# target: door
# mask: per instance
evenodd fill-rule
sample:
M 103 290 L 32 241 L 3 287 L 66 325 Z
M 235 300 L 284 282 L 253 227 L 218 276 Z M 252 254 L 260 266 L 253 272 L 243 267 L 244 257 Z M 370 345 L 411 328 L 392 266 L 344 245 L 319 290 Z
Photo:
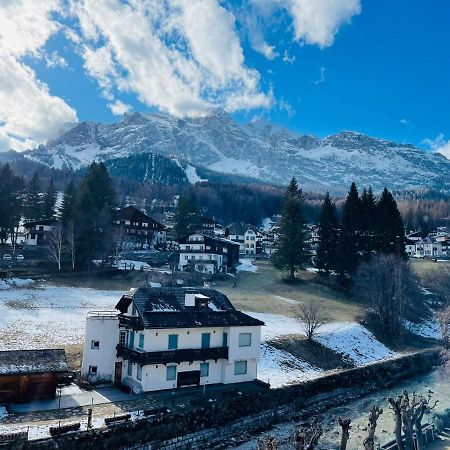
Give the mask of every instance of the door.
M 200 370 L 192 370 L 194 371 L 190 371 L 178 372 L 177 377 L 177 387 L 199 385 L 200 383 Z
M 119 384 L 121 384 L 122 370 L 122 362 L 116 362 L 115 364 L 114 379 L 114 383 L 118 385 Z
M 201 347 L 204 348 L 210 348 L 210 337 L 211 337 L 210 333 L 202 333 L 202 338 Z

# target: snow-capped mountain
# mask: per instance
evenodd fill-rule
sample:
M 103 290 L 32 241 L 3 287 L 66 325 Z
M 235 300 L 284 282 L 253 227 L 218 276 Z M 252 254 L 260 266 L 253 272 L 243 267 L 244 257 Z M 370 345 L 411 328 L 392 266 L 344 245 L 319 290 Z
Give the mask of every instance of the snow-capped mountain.
M 321 139 L 313 136 L 301 135 L 262 120 L 243 125 L 236 122 L 226 113 L 216 112 L 211 116 L 194 119 L 181 119 L 160 113 L 139 113 L 127 114 L 117 123 L 107 124 L 88 122 L 81 122 L 53 141 L 26 152 L 26 157 L 55 168 L 79 168 L 95 160 L 110 160 L 149 153 L 170 159 L 181 167 L 190 181 L 197 181 L 210 171 L 254 178 L 268 183 L 285 184 L 292 176 L 296 176 L 303 187 L 314 190 L 330 189 L 335 192 L 345 191 L 353 180 L 360 186 L 371 186 L 378 190 L 385 186 L 394 189 L 426 187 L 442 190 L 450 190 L 450 160 L 439 154 L 427 153 L 411 145 L 395 143 L 350 131 L 346 131 Z

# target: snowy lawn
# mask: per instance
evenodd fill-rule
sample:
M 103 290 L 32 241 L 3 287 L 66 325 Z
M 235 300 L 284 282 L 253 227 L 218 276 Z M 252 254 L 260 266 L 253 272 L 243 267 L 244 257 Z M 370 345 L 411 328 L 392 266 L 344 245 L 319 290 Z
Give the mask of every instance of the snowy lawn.
M 240 264 L 236 267 L 236 271 L 239 272 L 249 272 L 256 273 L 259 271 L 258 270 L 257 266 L 253 265 L 253 260 L 249 259 L 240 259 Z
M 58 347 L 62 345 L 79 343 L 83 342 L 86 316 L 89 310 L 112 310 L 123 294 L 123 291 L 110 291 L 70 287 L 55 286 L 45 282 L 27 282 L 26 285 L 14 284 L 0 290 L 0 350 L 23 349 Z
M 442 339 L 442 335 L 440 325 L 436 317 L 427 321 L 418 324 L 407 321 L 405 323 L 406 328 L 415 334 L 426 338 L 430 338 L 438 340 Z

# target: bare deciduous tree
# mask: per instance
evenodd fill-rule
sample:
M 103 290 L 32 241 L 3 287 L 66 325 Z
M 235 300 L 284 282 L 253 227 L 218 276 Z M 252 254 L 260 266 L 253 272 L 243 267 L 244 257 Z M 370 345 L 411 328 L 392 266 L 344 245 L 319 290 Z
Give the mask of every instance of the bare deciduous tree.
M 349 431 L 351 427 L 351 418 L 339 417 L 338 419 L 338 423 L 341 428 L 341 437 L 340 450 L 346 450 L 349 437 Z
M 48 237 L 49 241 L 49 249 L 50 257 L 56 262 L 58 266 L 58 270 L 61 270 L 61 259 L 64 242 L 64 232 L 62 223 L 57 223 L 49 233 Z
M 323 432 L 322 428 L 318 423 L 313 422 L 313 423 L 300 427 L 293 433 L 292 438 L 292 443 L 295 450 L 314 450 L 318 444 L 320 438 Z
M 326 323 L 326 317 L 317 301 L 313 300 L 306 303 L 300 304 L 296 312 L 296 317 L 299 321 L 305 332 L 307 339 L 310 340 L 314 337 L 320 327 Z
M 369 304 L 378 318 L 378 324 L 386 335 L 393 337 L 401 337 L 403 333 L 405 313 L 408 307 L 417 306 L 422 297 L 417 285 L 417 282 L 407 262 L 401 258 L 394 255 L 377 255 L 368 262 L 361 265 L 354 277 L 354 295 Z
M 374 450 L 375 446 L 374 439 L 377 423 L 378 418 L 383 412 L 383 410 L 377 406 L 373 406 L 369 414 L 368 433 L 367 438 L 363 441 L 363 445 L 365 450 Z
M 121 258 L 125 250 L 126 236 L 126 232 L 123 226 L 118 226 L 114 228 L 112 237 L 113 245 L 112 249 L 113 251 L 113 261 L 116 265 Z
M 257 440 L 257 450 L 277 450 L 278 448 L 278 443 L 274 436 L 269 435 L 271 436 L 266 436 Z
M 66 236 L 67 240 L 71 258 L 71 262 L 72 268 L 73 270 L 75 267 L 76 257 L 75 248 L 75 244 L 74 227 L 73 222 L 71 222 L 67 225 Z
M 395 426 L 394 427 L 394 433 L 397 446 L 399 450 L 404 450 L 404 446 L 402 438 L 402 420 L 401 409 L 402 395 L 395 397 L 389 397 L 388 400 L 391 406 L 391 409 L 394 415 Z

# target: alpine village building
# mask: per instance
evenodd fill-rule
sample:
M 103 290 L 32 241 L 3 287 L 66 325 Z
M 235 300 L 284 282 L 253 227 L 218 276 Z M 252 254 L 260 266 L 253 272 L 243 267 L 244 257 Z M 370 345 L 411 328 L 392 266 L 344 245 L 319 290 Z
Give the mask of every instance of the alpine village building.
M 227 297 L 216 290 L 189 288 L 162 288 L 142 287 L 125 294 L 116 305 L 116 311 L 89 313 L 86 322 L 85 342 L 81 375 L 91 383 L 110 382 L 126 386 L 134 393 L 178 388 L 184 386 L 238 383 L 252 381 L 257 378 L 257 365 L 260 355 L 261 329 L 263 322 L 235 309 Z

